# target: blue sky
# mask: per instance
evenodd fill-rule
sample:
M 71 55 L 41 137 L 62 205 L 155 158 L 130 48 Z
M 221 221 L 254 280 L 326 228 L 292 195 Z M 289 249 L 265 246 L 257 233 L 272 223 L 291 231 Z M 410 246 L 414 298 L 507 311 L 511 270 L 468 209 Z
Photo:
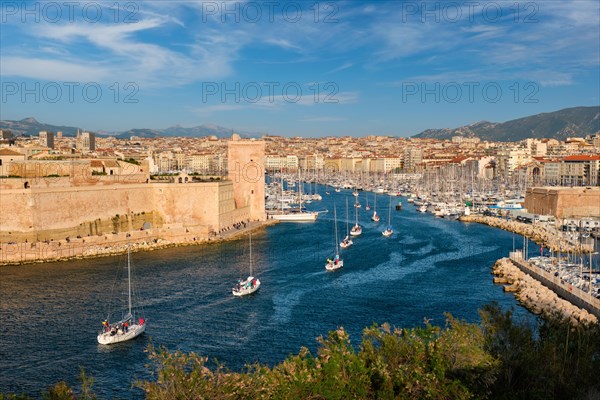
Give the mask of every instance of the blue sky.
M 188 126 L 212 123 L 242 131 L 306 136 L 383 134 L 407 137 L 428 128 L 456 127 L 482 120 L 503 121 L 541 112 L 600 103 L 600 3 L 596 1 L 429 1 L 320 1 L 275 1 L 269 2 L 197 1 L 113 1 L 35 2 L 1 1 L 0 41 L 1 119 L 19 119 L 32 116 L 46 123 L 84 127 L 91 130 L 120 131 L 135 128 L 163 128 L 177 124 Z

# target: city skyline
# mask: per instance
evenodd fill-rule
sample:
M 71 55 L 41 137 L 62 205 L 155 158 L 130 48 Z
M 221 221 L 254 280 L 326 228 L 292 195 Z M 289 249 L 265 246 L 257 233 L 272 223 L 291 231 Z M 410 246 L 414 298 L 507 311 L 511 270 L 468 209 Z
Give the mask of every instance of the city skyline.
M 564 108 L 598 104 L 600 30 L 597 24 L 600 6 L 591 0 L 566 3 L 462 2 L 380 2 L 376 3 L 336 2 L 309 3 L 299 2 L 187 2 L 67 3 L 14 2 L 2 4 L 2 120 L 17 120 L 32 116 L 49 124 L 82 126 L 93 131 L 124 131 L 134 128 L 165 128 L 179 124 L 187 127 L 211 123 L 241 131 L 304 137 L 377 134 L 408 137 L 430 128 L 456 127 L 484 120 L 499 122 Z

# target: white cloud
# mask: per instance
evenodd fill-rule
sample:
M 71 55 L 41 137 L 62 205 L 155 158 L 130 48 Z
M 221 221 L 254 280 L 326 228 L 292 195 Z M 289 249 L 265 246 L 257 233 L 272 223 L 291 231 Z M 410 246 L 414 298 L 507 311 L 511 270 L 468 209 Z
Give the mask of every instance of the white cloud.
M 38 58 L 10 57 L 3 57 L 2 64 L 2 73 L 6 76 L 52 81 L 77 82 L 102 82 L 111 78 L 114 74 L 108 66 L 90 65 L 79 65 L 64 61 L 52 59 Z

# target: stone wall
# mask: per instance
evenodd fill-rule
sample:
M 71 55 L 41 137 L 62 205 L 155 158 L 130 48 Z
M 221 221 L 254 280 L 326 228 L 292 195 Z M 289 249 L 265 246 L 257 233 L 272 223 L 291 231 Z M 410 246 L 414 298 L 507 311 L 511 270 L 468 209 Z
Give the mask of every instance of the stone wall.
M 265 142 L 257 140 L 241 140 L 235 135 L 228 143 L 228 177 L 234 184 L 234 195 L 236 207 L 239 208 L 248 207 L 250 211 L 250 219 L 262 221 L 266 220 L 265 205 L 265 180 L 264 176 L 265 168 Z
M 93 185 L 70 187 L 40 187 L 0 190 L 0 242 L 36 241 L 81 236 L 109 234 L 115 232 L 138 230 L 147 222 L 154 228 L 163 228 L 160 232 L 179 231 L 186 233 L 193 232 L 215 232 L 239 222 L 250 219 L 249 207 L 235 208 L 233 183 L 229 181 L 173 184 L 160 183 Z
M 524 206 L 531 214 L 552 215 L 560 219 L 567 218 L 600 217 L 600 188 L 586 188 L 582 187 L 574 188 L 564 188 L 543 187 L 527 189 Z

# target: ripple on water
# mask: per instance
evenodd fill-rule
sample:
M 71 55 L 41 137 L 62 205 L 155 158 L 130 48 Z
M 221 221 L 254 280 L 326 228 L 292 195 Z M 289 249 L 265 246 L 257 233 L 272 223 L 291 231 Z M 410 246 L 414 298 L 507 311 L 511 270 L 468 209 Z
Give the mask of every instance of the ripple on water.
M 117 257 L 2 268 L 0 312 L 0 391 L 25 392 L 38 397 L 40 389 L 62 380 L 76 386 L 80 365 L 94 377 L 96 391 L 104 398 L 141 397 L 141 392 L 130 389 L 133 379 L 150 377 L 144 366 L 148 361 L 144 350 L 152 337 L 153 344 L 195 352 L 216 359 L 237 370 L 248 362 L 258 361 L 272 365 L 306 345 L 313 351 L 317 345 L 314 338 L 342 325 L 355 336 L 374 321 L 406 326 L 420 324 L 424 316 L 440 315 L 447 310 L 473 320 L 477 318 L 476 309 L 492 299 L 507 307 L 516 305 L 514 298 L 493 286 L 489 270 L 494 261 L 512 248 L 512 235 L 493 228 L 437 219 L 407 207 L 402 212 L 393 214 L 394 237 L 385 239 L 380 232 L 385 224 L 367 221 L 372 213 L 361 211 L 359 218 L 365 230 L 349 249 L 343 250 L 344 270 L 332 273 L 324 271 L 325 259 L 331 256 L 334 247 L 331 213 L 310 224 L 279 224 L 253 236 L 254 268 L 262 283 L 261 291 L 246 298 L 233 298 L 231 288 L 237 279 L 247 274 L 249 266 L 247 239 L 207 246 L 174 248 L 133 255 L 136 277 L 148 321 L 147 334 L 134 341 L 108 347 L 96 345 L 96 332 L 106 311 L 106 299 L 112 288 Z M 311 205 L 315 209 L 332 208 L 334 198 L 338 206 L 345 203 L 345 194 L 333 194 Z M 345 222 L 339 221 L 340 233 L 345 231 Z

